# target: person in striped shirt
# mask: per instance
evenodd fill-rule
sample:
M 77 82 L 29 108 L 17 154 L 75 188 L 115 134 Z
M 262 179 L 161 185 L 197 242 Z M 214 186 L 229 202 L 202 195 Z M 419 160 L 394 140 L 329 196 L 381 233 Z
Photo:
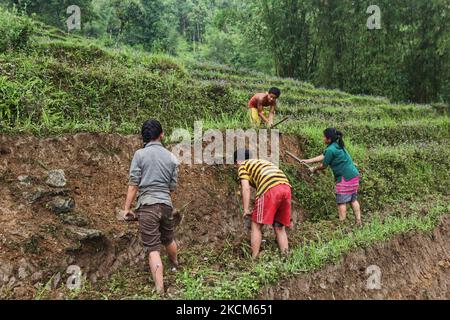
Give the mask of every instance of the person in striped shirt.
M 251 217 L 252 222 L 251 229 L 251 238 L 252 258 L 256 259 L 259 255 L 262 238 L 262 227 L 265 225 L 272 225 L 274 229 L 278 244 L 282 253 L 287 253 L 288 249 L 288 239 L 285 227 L 290 227 L 291 219 L 291 186 L 285 174 L 276 166 L 271 162 L 259 159 L 250 159 L 250 152 L 246 150 L 235 151 L 234 159 L 236 167 L 238 168 L 238 176 L 241 183 L 244 217 Z M 250 211 L 250 205 L 251 187 L 256 188 L 256 196 L 253 211 Z

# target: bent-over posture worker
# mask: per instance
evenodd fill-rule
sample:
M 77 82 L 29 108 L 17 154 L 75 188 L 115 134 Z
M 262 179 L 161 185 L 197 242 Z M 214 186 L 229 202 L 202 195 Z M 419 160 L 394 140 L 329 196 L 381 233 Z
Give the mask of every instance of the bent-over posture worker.
M 258 257 L 262 240 L 262 228 L 265 224 L 273 226 L 278 244 L 282 253 L 287 253 L 288 249 L 288 239 L 285 227 L 290 227 L 291 219 L 291 186 L 285 174 L 271 162 L 259 159 L 250 159 L 250 152 L 247 150 L 236 151 L 234 157 L 235 165 L 238 169 L 238 176 L 241 182 L 244 217 L 251 216 L 252 221 L 251 230 L 251 238 L 252 258 L 255 259 Z M 251 187 L 256 188 L 256 197 L 252 213 L 250 209 Z
M 274 123 L 274 119 L 277 103 L 277 99 L 280 97 L 281 93 L 280 89 L 274 87 L 269 89 L 269 91 L 265 93 L 258 93 L 253 96 L 248 103 L 250 119 L 252 124 L 259 127 L 262 122 L 268 127 L 271 127 Z M 264 110 L 264 107 L 270 107 L 269 113 L 268 117 Z

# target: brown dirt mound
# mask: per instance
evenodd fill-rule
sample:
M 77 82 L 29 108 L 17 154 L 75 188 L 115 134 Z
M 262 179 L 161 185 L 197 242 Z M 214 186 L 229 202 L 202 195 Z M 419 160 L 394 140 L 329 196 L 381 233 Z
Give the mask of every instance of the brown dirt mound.
M 305 300 L 312 299 L 450 299 L 450 226 L 450 214 L 442 217 L 442 223 L 430 234 L 410 234 L 402 235 L 387 243 L 381 243 L 367 249 L 354 252 L 341 259 L 338 264 L 329 266 L 313 274 L 308 274 L 281 282 L 275 286 L 264 289 L 260 295 L 261 299 Z M 370 265 L 377 265 L 381 270 L 381 290 L 367 290 L 367 282 L 370 276 L 365 272 Z
M 103 135 L 99 134 L 78 134 L 56 138 L 42 139 L 31 136 L 16 136 L 0 135 L 0 289 L 4 286 L 12 287 L 16 298 L 31 298 L 37 286 L 44 284 L 50 277 L 55 276 L 54 287 L 67 278 L 66 269 L 71 264 L 78 265 L 92 281 L 107 276 L 125 265 L 143 263 L 144 257 L 140 243 L 137 224 L 118 221 L 115 211 L 122 208 L 126 193 L 129 166 L 134 152 L 142 146 L 138 136 Z M 181 249 L 199 246 L 204 250 L 220 251 L 226 239 L 238 243 L 247 238 L 247 231 L 244 227 L 240 212 L 240 196 L 234 168 L 225 166 L 181 166 L 177 193 L 174 200 L 175 207 L 180 208 L 191 201 L 184 213 L 184 218 L 176 233 Z M 49 205 L 57 196 L 74 199 L 76 217 L 83 222 L 83 232 L 92 232 L 81 240 L 77 229 L 66 220 L 51 211 Z M 46 183 L 48 170 L 64 169 L 67 185 L 61 188 L 49 187 Z M 282 140 L 282 148 L 287 148 L 296 154 L 300 154 L 299 144 L 296 138 L 284 136 Z M 293 215 L 294 223 L 299 222 L 302 218 L 300 211 L 296 210 Z M 27 180 L 19 181 L 18 176 L 28 176 Z

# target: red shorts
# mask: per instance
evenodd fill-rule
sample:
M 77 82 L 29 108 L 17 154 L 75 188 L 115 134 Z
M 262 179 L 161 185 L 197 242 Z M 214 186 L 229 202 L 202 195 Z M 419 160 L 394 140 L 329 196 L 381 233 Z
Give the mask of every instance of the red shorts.
M 252 215 L 252 220 L 259 224 L 272 225 L 276 222 L 289 228 L 291 220 L 291 186 L 284 184 L 270 188 L 264 195 L 256 198 L 254 208 Z

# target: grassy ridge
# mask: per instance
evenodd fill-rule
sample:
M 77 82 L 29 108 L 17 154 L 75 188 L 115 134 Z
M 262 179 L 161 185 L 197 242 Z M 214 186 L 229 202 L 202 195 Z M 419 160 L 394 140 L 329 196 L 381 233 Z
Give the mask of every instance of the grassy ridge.
M 379 241 L 386 241 L 398 234 L 417 231 L 424 232 L 433 230 L 438 224 L 442 215 L 447 214 L 450 210 L 449 202 L 440 200 L 435 203 L 426 216 L 421 216 L 414 212 L 420 211 L 420 206 L 413 205 L 408 208 L 391 208 L 391 214 L 385 220 L 376 217 L 362 228 L 349 233 L 339 229 L 331 231 L 324 228 L 316 235 L 318 240 L 305 239 L 304 243 L 296 247 L 286 262 L 278 258 L 274 258 L 275 254 L 267 254 L 254 265 L 249 265 L 246 271 L 233 272 L 233 270 L 218 273 L 206 268 L 199 269 L 196 273 L 186 272 L 178 277 L 184 289 L 182 298 L 189 299 L 253 299 L 263 286 L 275 283 L 282 278 L 319 269 L 328 263 L 336 262 L 343 255 L 357 248 L 366 248 Z M 213 285 L 204 285 L 212 282 L 207 279 L 212 278 Z M 409 215 L 403 214 L 409 209 Z
M 342 121 L 363 120 L 369 121 L 378 120 L 382 127 L 382 122 L 390 119 L 417 120 L 415 124 L 427 128 L 435 123 L 420 123 L 420 117 L 428 117 L 443 122 L 434 109 L 428 106 L 402 106 L 390 105 L 387 99 L 378 97 L 356 96 L 335 90 L 318 89 L 304 82 L 267 76 L 247 70 L 241 70 L 224 66 L 188 61 L 184 62 L 168 56 L 151 54 L 124 48 L 114 50 L 106 48 L 94 41 L 75 36 L 69 36 L 23 17 L 12 22 L 11 14 L 0 11 L 0 28 L 11 31 L 5 42 L 4 50 L 0 50 L 0 98 L 1 132 L 31 132 L 37 134 L 54 134 L 83 131 L 131 133 L 138 132 L 140 123 L 150 117 L 159 117 L 168 130 L 179 127 L 192 127 L 194 120 L 215 121 L 219 113 L 223 121 L 218 123 L 218 127 L 226 127 L 230 118 L 246 122 L 244 111 L 248 100 L 255 91 L 267 90 L 269 86 L 279 86 L 283 92 L 280 107 L 280 114 L 290 114 L 304 121 L 323 119 L 325 122 L 337 124 Z M 439 136 L 442 131 L 431 130 Z
M 355 96 L 340 91 L 315 88 L 308 83 L 263 75 L 256 72 L 214 64 L 198 63 L 194 61 L 181 61 L 169 56 L 150 54 L 125 48 L 115 50 L 104 48 L 101 44 L 76 36 L 68 36 L 23 17 L 12 23 L 11 15 L 0 11 L 0 26 L 18 31 L 9 33 L 12 39 L 8 48 L 0 52 L 0 96 L 1 132 L 15 133 L 22 132 L 48 135 L 83 131 L 100 132 L 137 133 L 142 122 L 150 117 L 159 117 L 169 134 L 174 129 L 180 127 L 192 129 L 194 121 L 204 120 L 204 129 L 217 128 L 222 129 L 248 127 L 246 103 L 253 93 L 277 84 L 283 91 L 279 111 L 280 115 L 292 115 L 294 120 L 281 126 L 281 131 L 300 137 L 305 156 L 312 157 L 323 152 L 322 130 L 330 125 L 344 130 L 349 151 L 363 171 L 363 186 L 361 192 L 365 209 L 369 211 L 379 210 L 385 203 L 413 198 L 417 195 L 439 193 L 448 194 L 449 188 L 449 120 L 446 109 L 433 106 L 391 104 L 383 97 Z M 317 188 L 298 178 L 298 168 L 286 167 L 302 205 L 314 217 L 320 218 L 335 214 L 332 192 L 333 180 L 330 173 L 313 178 Z M 12 46 L 19 41 L 22 45 Z
M 366 214 L 380 210 L 385 206 L 403 200 L 413 200 L 417 197 L 428 194 L 447 194 L 450 187 L 450 166 L 448 160 L 450 156 L 448 145 L 441 145 L 435 144 L 425 148 L 409 146 L 409 147 L 382 148 L 369 151 L 361 155 L 356 154 L 355 158 L 362 172 L 362 186 L 360 194 L 361 202 Z M 298 170 L 302 170 L 295 166 L 284 166 L 285 171 L 293 182 L 294 192 L 301 205 L 312 217 L 319 219 L 334 216 L 336 212 L 334 194 L 334 180 L 331 173 L 313 177 L 314 184 L 299 178 Z
M 348 224 L 338 225 L 334 222 L 307 222 L 303 224 L 300 234 L 295 237 L 296 244 L 288 259 L 282 259 L 278 256 L 274 242 L 266 244 L 264 254 L 259 261 L 253 263 L 248 257 L 250 248 L 241 248 L 244 252 L 244 256 L 235 256 L 236 248 L 230 243 L 224 246 L 222 252 L 207 252 L 198 248 L 185 248 L 181 253 L 184 262 L 182 271 L 176 274 L 172 282 L 172 291 L 171 298 L 199 300 L 212 299 L 254 299 L 264 286 L 274 284 L 284 278 L 317 270 L 330 263 L 336 263 L 344 255 L 358 248 L 366 248 L 380 241 L 387 241 L 400 234 L 419 232 L 430 232 L 438 225 L 442 216 L 450 212 L 448 197 L 428 197 L 416 202 L 400 202 L 392 206 L 385 207 L 383 211 L 376 214 L 360 229 L 352 229 Z M 109 279 L 95 284 L 86 281 L 79 291 L 65 291 L 68 299 L 159 299 L 152 289 L 152 284 L 147 282 L 148 276 L 146 272 L 123 268 Z M 51 294 L 43 285 L 36 295 L 36 299 L 44 299 L 51 298 Z M 220 269 L 215 268 L 219 264 Z

